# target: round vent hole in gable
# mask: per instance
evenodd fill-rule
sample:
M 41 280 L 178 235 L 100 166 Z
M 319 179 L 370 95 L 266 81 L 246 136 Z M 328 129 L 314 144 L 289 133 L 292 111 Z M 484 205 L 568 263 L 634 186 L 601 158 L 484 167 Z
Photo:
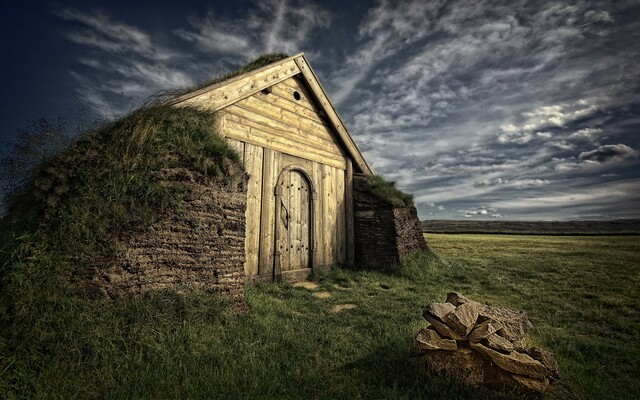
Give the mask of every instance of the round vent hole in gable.
M 295 100 L 300 100 L 301 98 L 301 96 L 299 92 L 298 91 L 294 91 L 293 94 L 293 98 L 294 96 Z

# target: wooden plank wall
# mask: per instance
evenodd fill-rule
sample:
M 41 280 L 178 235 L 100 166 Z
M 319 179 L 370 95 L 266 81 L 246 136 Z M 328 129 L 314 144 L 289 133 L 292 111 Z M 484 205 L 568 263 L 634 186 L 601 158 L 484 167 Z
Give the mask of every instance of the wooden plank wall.
M 320 116 L 320 112 L 311 101 L 309 92 L 293 78 L 290 78 L 272 87 L 270 93 L 259 92 L 232 105 L 221 111 L 225 119 L 225 135 L 231 138 L 325 164 L 338 168 L 346 169 L 345 154 L 338 144 L 328 124 Z M 293 94 L 298 92 L 299 100 Z
M 265 147 L 263 161 L 263 182 L 261 194 L 262 198 L 261 216 L 260 223 L 261 228 L 260 243 L 259 274 L 263 275 L 272 273 L 274 261 L 275 235 L 275 225 L 274 221 L 275 215 L 275 185 L 276 187 L 280 166 L 280 154 Z
M 248 276 L 268 275 L 273 272 L 275 244 L 275 188 L 281 170 L 299 157 L 300 163 L 309 174 L 316 192 L 314 216 L 315 265 L 319 267 L 342 264 L 348 261 L 348 243 L 350 239 L 348 231 L 347 198 L 350 192 L 345 186 L 350 183 L 349 161 L 319 111 L 310 99 L 307 89 L 295 79 L 291 78 L 270 88 L 270 93 L 259 92 L 220 111 L 222 132 L 235 149 L 241 154 L 244 167 L 249 176 L 246 221 L 246 255 L 245 271 Z M 301 96 L 298 100 L 292 95 L 295 91 Z
M 245 250 L 246 250 L 245 271 L 246 275 L 257 275 L 259 262 L 259 249 L 260 231 L 261 225 L 260 220 L 261 212 L 263 157 L 263 148 L 249 143 L 245 143 L 244 155 L 245 165 L 245 170 L 249 175 L 249 179 L 247 187 L 246 231 Z

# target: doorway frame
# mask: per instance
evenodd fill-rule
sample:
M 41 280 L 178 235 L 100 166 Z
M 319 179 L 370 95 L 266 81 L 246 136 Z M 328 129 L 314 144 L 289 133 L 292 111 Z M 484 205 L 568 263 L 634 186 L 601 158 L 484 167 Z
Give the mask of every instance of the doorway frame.
M 316 205 L 318 194 L 310 173 L 303 167 L 297 164 L 290 164 L 281 169 L 279 174 L 274 191 L 275 200 L 274 221 L 274 253 L 273 280 L 278 282 L 282 281 L 281 260 L 281 253 L 278 247 L 278 243 L 280 239 L 279 229 L 278 225 L 280 220 L 280 208 L 281 200 L 283 195 L 280 183 L 286 173 L 297 172 L 302 175 L 309 185 L 311 195 L 309 201 L 309 232 L 310 254 L 310 267 L 311 273 L 315 272 L 317 267 L 315 227 L 316 219 Z

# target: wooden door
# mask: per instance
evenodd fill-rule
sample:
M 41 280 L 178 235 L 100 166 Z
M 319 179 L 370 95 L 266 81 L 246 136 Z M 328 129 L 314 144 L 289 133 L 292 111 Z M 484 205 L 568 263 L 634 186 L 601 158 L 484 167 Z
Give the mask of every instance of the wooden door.
M 277 222 L 278 230 L 276 249 L 280 259 L 280 269 L 281 273 L 311 268 L 311 198 L 312 198 L 310 185 L 304 174 L 296 170 L 284 170 L 279 181 L 279 194 L 276 206 L 280 209 L 275 213 L 279 217 Z

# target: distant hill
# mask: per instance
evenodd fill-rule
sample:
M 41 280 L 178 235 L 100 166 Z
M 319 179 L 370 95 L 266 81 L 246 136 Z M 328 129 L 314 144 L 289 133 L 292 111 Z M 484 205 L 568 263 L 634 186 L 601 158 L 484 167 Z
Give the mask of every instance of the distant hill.
M 553 235 L 631 235 L 640 234 L 640 219 L 616 219 L 618 220 L 600 221 L 500 221 L 493 220 L 489 221 L 469 220 L 428 220 L 422 221 L 423 232 L 432 233 L 481 233 L 504 234 L 530 234 Z

